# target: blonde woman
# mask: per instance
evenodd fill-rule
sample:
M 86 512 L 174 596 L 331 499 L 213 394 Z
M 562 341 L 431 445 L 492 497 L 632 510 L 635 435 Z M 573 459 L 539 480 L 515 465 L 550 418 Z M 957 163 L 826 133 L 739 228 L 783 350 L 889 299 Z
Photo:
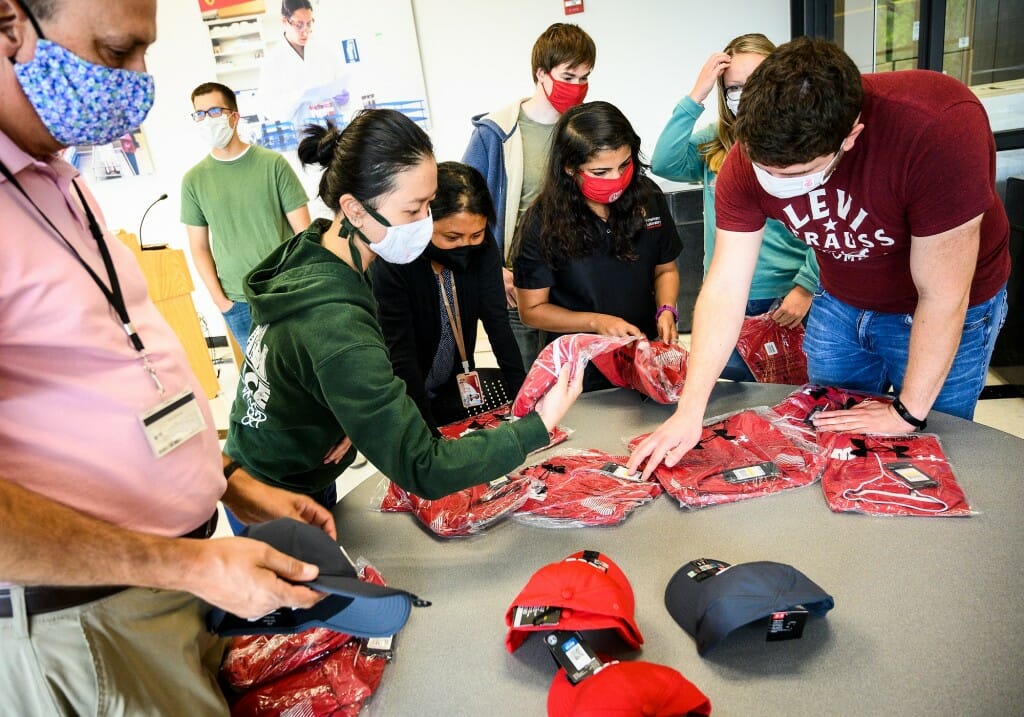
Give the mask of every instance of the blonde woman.
M 701 181 L 704 186 L 704 269 L 706 274 L 712 258 L 715 242 L 715 217 L 714 202 L 717 173 L 735 141 L 734 126 L 745 81 L 775 47 L 763 34 L 754 33 L 734 38 L 722 52 L 712 54 L 704 65 L 691 92 L 680 100 L 658 140 L 651 161 L 652 172 L 674 181 Z M 781 326 L 794 327 L 803 321 L 811 305 L 812 294 L 818 284 L 818 265 L 811 248 L 791 235 L 780 222 L 768 220 L 746 308 L 747 316 L 763 314 L 778 303 L 771 316 Z M 719 121 L 694 132 L 694 126 L 705 109 L 704 102 L 717 86 Z M 722 374 L 722 378 L 749 381 L 755 380 L 735 350 Z

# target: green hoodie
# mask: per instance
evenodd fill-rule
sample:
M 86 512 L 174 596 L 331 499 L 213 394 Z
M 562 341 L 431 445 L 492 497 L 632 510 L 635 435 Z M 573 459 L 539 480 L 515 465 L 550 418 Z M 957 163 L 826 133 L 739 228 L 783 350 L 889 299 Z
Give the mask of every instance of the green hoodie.
M 373 294 L 368 280 L 320 245 L 322 234 L 330 224 L 318 219 L 311 227 L 277 248 L 248 275 L 245 289 L 254 322 L 233 408 L 225 451 L 255 477 L 267 483 L 303 493 L 315 493 L 329 484 L 353 461 L 356 448 L 385 475 L 412 493 L 431 500 L 496 478 L 520 466 L 528 453 L 547 444 L 547 431 L 536 412 L 492 430 L 475 432 L 454 442 L 434 438 L 401 379 L 395 376 L 377 320 Z M 347 435 L 354 447 L 340 464 L 323 465 L 324 456 Z

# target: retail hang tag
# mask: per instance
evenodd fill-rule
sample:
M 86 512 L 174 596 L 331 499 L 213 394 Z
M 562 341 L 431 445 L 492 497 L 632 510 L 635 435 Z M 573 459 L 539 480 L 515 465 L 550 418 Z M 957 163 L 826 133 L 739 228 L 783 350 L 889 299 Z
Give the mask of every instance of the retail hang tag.
M 546 606 L 516 606 L 513 616 L 513 627 L 541 626 L 546 625 L 556 625 L 560 622 L 561 608 Z
M 701 558 L 692 561 L 686 564 L 687 571 L 686 574 L 689 578 L 697 582 L 700 582 L 716 575 L 730 566 L 730 564 L 716 559 Z
M 477 371 L 470 371 L 456 375 L 461 400 L 463 407 L 468 408 L 480 406 L 484 404 L 484 398 L 479 375 Z
M 602 663 L 595 653 L 583 639 L 579 632 L 555 631 L 545 636 L 545 641 L 555 660 L 564 670 L 569 681 L 574 685 L 598 671 Z
M 139 415 L 141 425 L 154 455 L 160 458 L 206 428 L 206 423 L 194 393 L 187 389 Z
M 803 606 L 797 605 L 789 610 L 773 612 L 769 619 L 769 625 L 765 641 L 781 641 L 801 638 L 808 616 L 808 612 Z
M 366 638 L 364 646 L 364 652 L 368 655 L 382 657 L 389 662 L 392 659 L 394 654 L 392 648 L 394 636 L 386 636 L 388 637 Z
M 642 475 L 641 471 L 630 471 L 624 466 L 620 464 L 612 462 L 607 462 L 600 468 L 600 472 L 614 478 L 636 482 L 642 481 Z
M 491 501 L 509 494 L 515 487 L 507 475 L 491 481 L 487 485 L 487 490 L 483 493 L 479 499 L 481 503 Z

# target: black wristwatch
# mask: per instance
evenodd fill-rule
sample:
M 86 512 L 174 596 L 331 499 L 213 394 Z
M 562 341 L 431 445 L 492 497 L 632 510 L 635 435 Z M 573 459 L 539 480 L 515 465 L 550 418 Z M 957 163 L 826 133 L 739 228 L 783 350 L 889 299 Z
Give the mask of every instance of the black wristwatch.
M 927 425 L 926 419 L 919 419 L 912 415 L 897 396 L 893 400 L 892 405 L 897 414 L 906 422 L 911 425 L 917 430 L 924 430 Z
M 225 466 L 224 465 L 223 472 L 224 478 L 229 480 L 232 474 L 237 470 L 242 467 L 240 463 L 234 460 L 233 460 Z

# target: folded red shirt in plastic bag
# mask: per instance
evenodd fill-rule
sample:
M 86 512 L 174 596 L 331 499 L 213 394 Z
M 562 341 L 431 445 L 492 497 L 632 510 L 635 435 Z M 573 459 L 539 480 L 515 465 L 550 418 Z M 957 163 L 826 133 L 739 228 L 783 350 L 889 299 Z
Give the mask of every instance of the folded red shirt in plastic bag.
M 524 504 L 529 497 L 530 483 L 529 479 L 514 477 L 503 477 L 486 484 L 472 487 L 435 500 L 425 499 L 408 492 L 390 481 L 380 506 L 381 512 L 412 512 L 427 528 L 440 537 L 460 537 L 477 534 L 493 523 L 512 513 Z
M 808 381 L 806 357 L 802 348 L 804 329 L 802 325 L 792 328 L 784 328 L 771 319 L 770 314 L 766 313 L 758 316 L 748 317 L 744 320 L 736 345 L 737 351 L 758 382 L 789 384 L 803 384 Z
M 808 426 L 813 429 L 812 418 L 817 412 L 849 409 L 865 401 L 871 400 L 891 403 L 892 399 L 863 392 L 836 387 L 806 384 L 791 393 L 771 409 L 784 418 L 791 419 L 792 424 Z
M 316 627 L 299 633 L 246 635 L 233 638 L 223 660 L 220 670 L 221 675 L 228 684 L 237 689 L 244 690 L 270 681 L 299 669 L 339 649 L 354 638 L 331 629 Z M 358 560 L 360 579 L 374 584 L 385 585 L 383 577 L 374 567 L 362 560 Z
M 592 362 L 610 382 L 617 386 L 632 388 L 660 403 L 674 403 L 678 401 L 685 380 L 688 352 L 680 346 L 663 342 L 641 339 L 633 343 L 619 347 L 610 352 L 593 356 Z
M 635 337 L 612 337 L 593 334 L 577 333 L 559 336 L 542 350 L 530 369 L 523 384 L 513 402 L 512 411 L 515 416 L 522 417 L 528 414 L 538 402 L 556 382 L 563 366 L 568 365 L 572 367 L 571 378 L 584 370 L 591 359 L 595 356 L 606 353 L 636 340 Z
M 971 507 L 957 482 L 937 436 L 930 434 L 883 435 L 844 433 L 821 433 L 822 441 L 827 450 L 827 464 L 822 479 L 822 487 L 829 506 L 834 512 L 856 512 L 877 515 L 960 517 L 972 514 Z
M 270 717 L 285 714 L 339 717 L 355 717 L 380 683 L 386 661 L 384 657 L 365 653 L 362 640 L 351 640 L 346 645 L 323 658 L 289 674 L 255 688 L 243 694 L 231 707 L 231 717 Z
M 487 411 L 437 428 L 442 436 L 448 439 L 456 439 L 474 431 L 490 429 L 512 420 L 516 420 L 511 411 L 511 404 L 506 404 Z M 548 449 L 565 441 L 569 436 L 569 431 L 557 426 L 549 434 L 549 443 L 545 446 L 532 452 L 533 453 Z
M 768 407 L 759 407 L 712 419 L 704 426 L 699 442 L 671 468 L 661 464 L 652 473 L 665 490 L 679 501 L 681 507 L 694 509 L 767 495 L 810 484 L 818 478 L 825 464 L 821 448 L 803 436 L 800 431 L 784 423 Z M 629 444 L 631 450 L 649 434 L 633 438 Z
M 513 516 L 514 520 L 544 527 L 573 527 L 615 525 L 623 522 L 634 509 L 660 494 L 661 488 L 655 481 L 641 481 L 639 473 L 630 474 L 625 467 L 628 457 L 611 455 L 594 448 L 553 457 L 520 471 L 517 476 L 530 478 L 534 485 L 529 499 Z

